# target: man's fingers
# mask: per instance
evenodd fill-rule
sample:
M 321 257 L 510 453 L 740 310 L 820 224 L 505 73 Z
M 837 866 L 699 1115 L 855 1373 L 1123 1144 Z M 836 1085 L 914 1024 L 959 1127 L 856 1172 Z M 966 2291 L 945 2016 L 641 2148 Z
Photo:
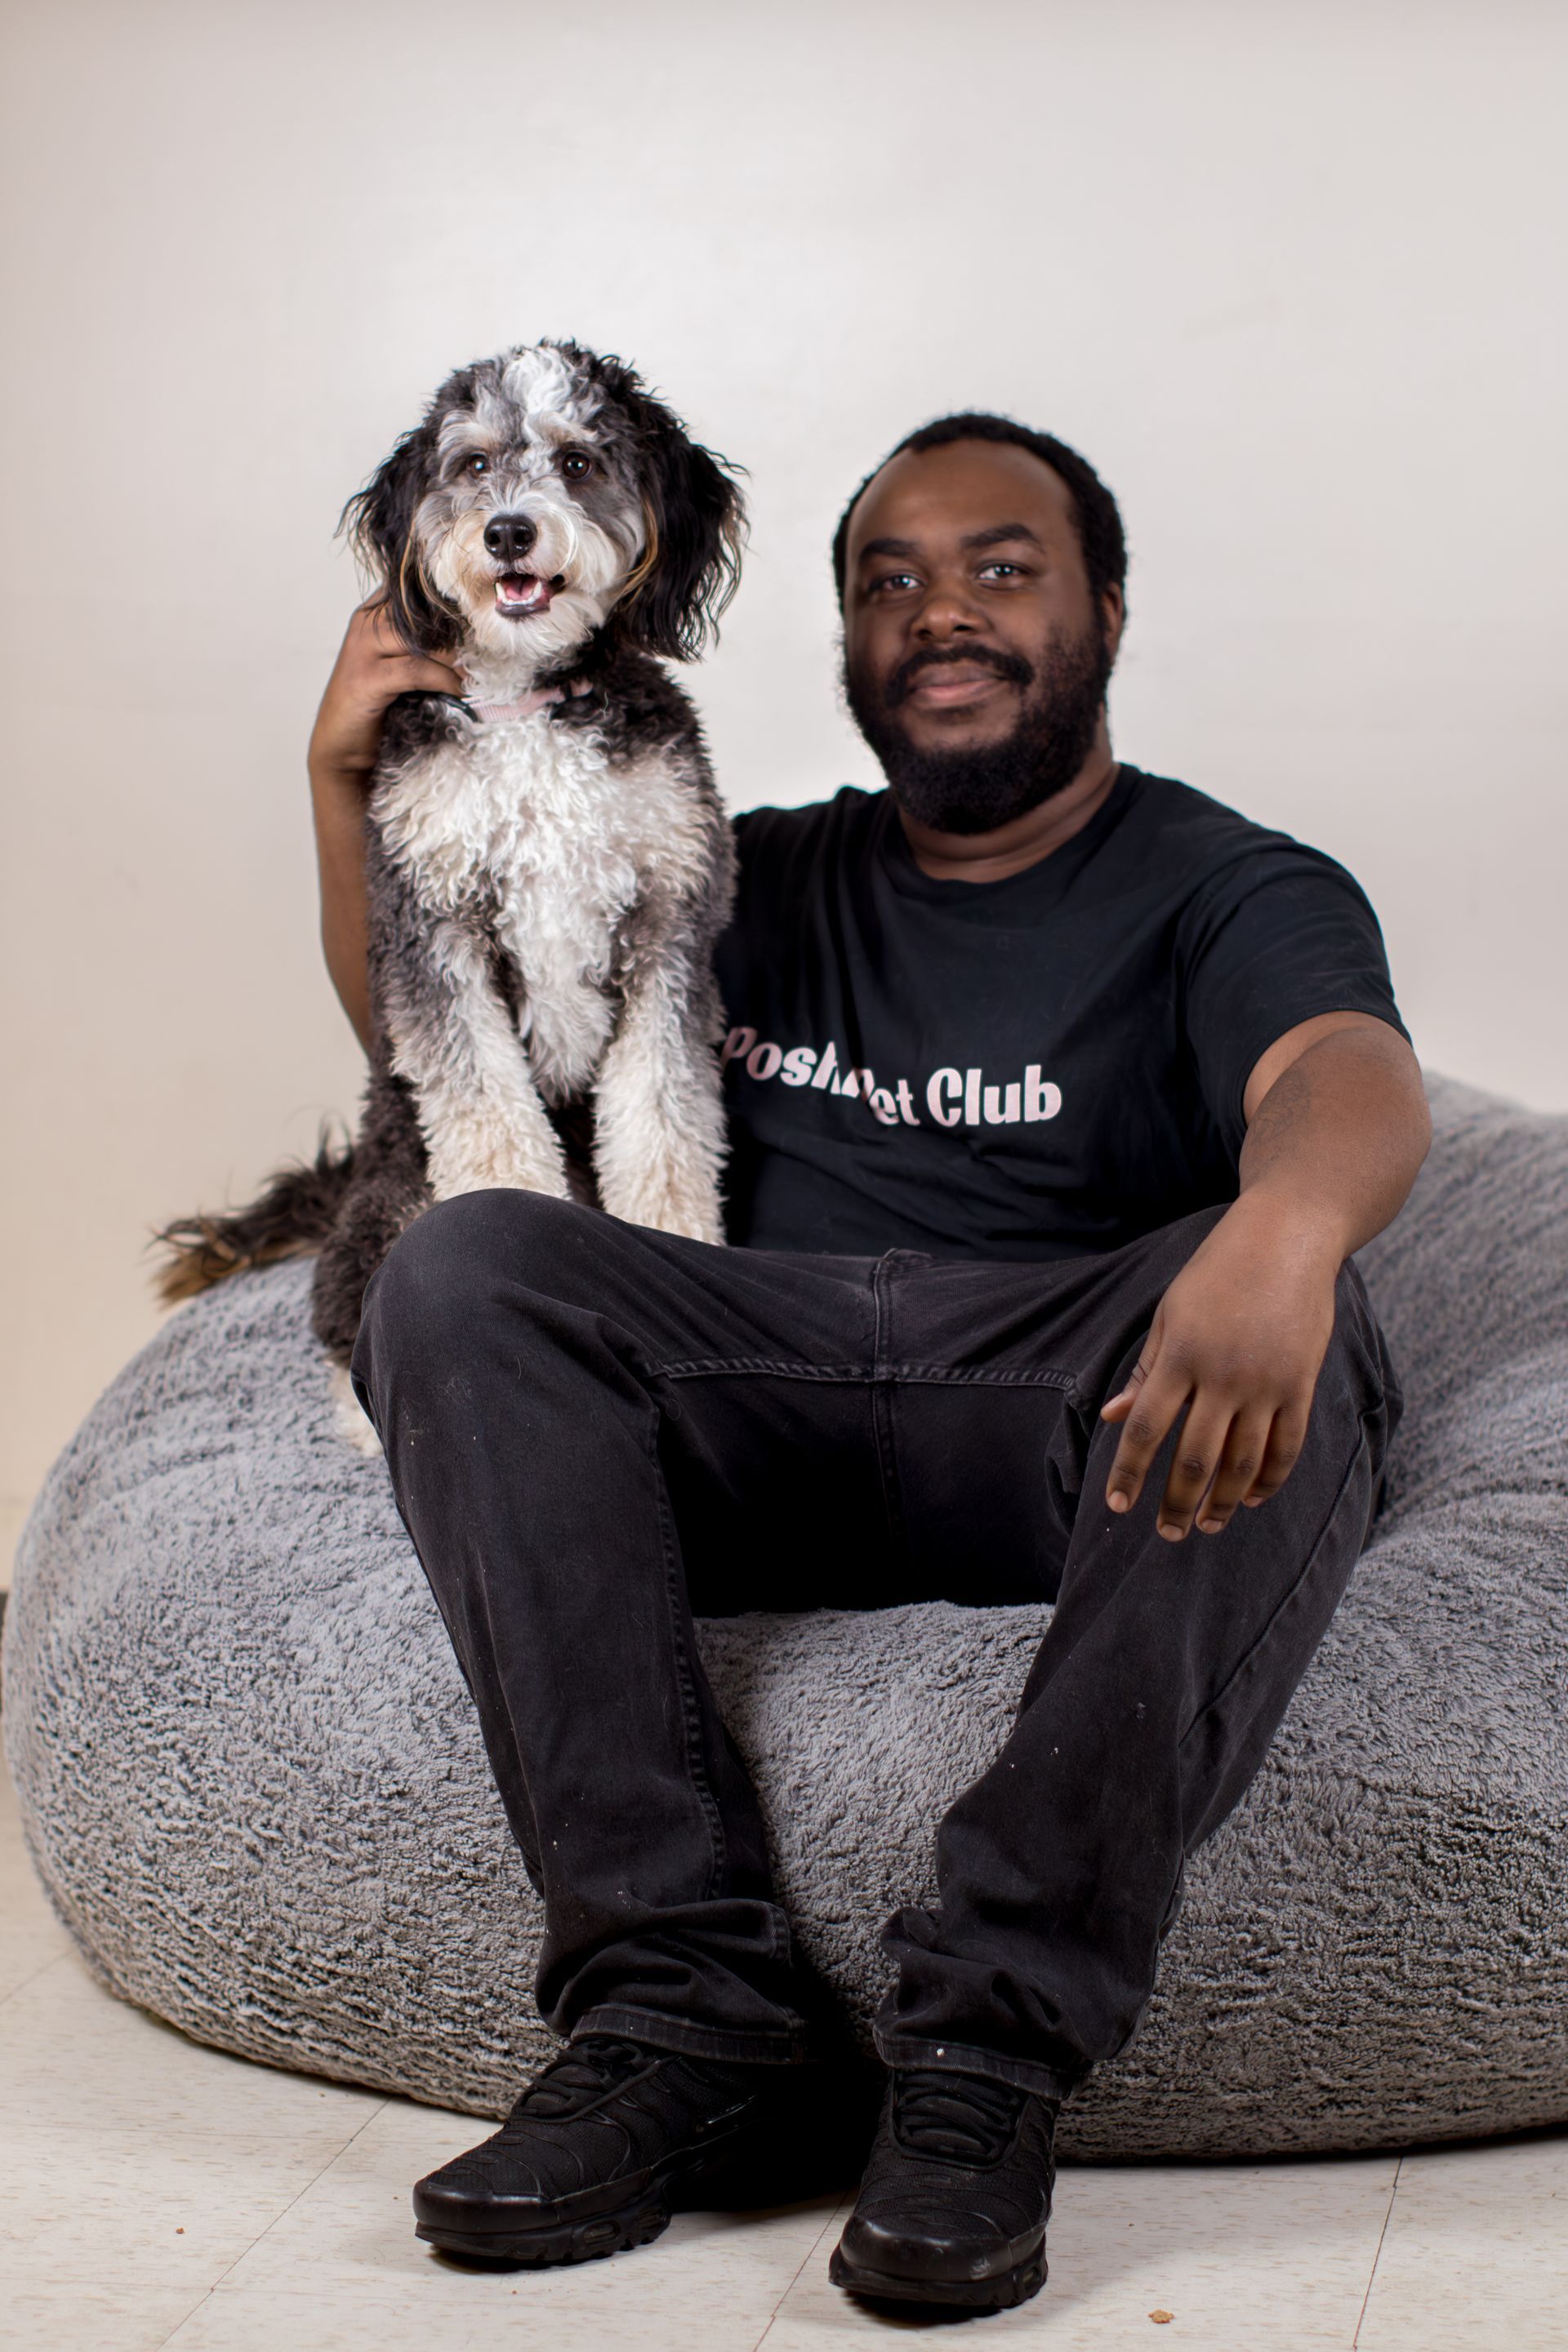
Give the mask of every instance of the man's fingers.
M 385 596 L 378 594 L 369 598 L 356 608 L 351 618 L 350 633 L 365 636 L 381 646 L 389 647 L 401 644 L 391 619 Z
M 1215 1534 L 1221 1531 L 1243 1499 L 1248 1495 L 1266 1458 L 1273 1417 L 1266 1411 L 1250 1411 L 1237 1416 L 1231 1426 L 1208 1493 L 1198 1513 L 1197 1525 L 1201 1534 Z
M 1139 1358 L 1123 1388 L 1101 1407 L 1101 1418 L 1113 1423 L 1126 1419 L 1140 1391 L 1151 1375 L 1159 1356 L 1161 1345 L 1163 1305 L 1147 1336 Z
M 1109 1508 L 1119 1513 L 1129 1511 L 1139 1498 L 1148 1469 L 1192 1391 L 1186 1377 L 1156 1367 L 1133 1392 L 1122 1420 L 1121 1434 L 1108 1481 L 1106 1493 Z M 1113 1418 L 1108 1407 L 1103 1417 Z
M 1135 1366 L 1125 1385 L 1118 1393 L 1107 1401 L 1101 1409 L 1101 1419 L 1114 1423 L 1124 1421 L 1131 1411 L 1140 1391 L 1147 1380 L 1152 1365 L 1152 1360 L 1148 1362 L 1142 1360 Z
M 1161 1536 L 1174 1542 L 1185 1537 L 1208 1489 L 1225 1449 L 1231 1424 L 1230 1407 L 1205 1403 L 1201 1391 L 1190 1407 L 1179 1434 L 1158 1512 L 1157 1528 Z
M 363 662 L 409 658 L 409 650 L 394 625 L 384 600 L 374 599 L 358 607 L 352 617 L 344 646 L 351 658 Z
M 396 631 L 384 601 L 374 599 L 357 608 L 352 625 L 380 665 L 385 665 L 378 681 L 382 688 L 391 687 L 395 692 L 414 691 L 461 692 L 464 685 L 458 671 L 440 659 L 411 651 Z
M 447 664 L 427 656 L 405 656 L 400 665 L 389 665 L 388 677 L 397 679 L 399 691 L 432 691 L 461 697 L 469 691 L 459 672 Z
M 1310 1395 L 1304 1402 L 1289 1404 L 1275 1417 L 1259 1467 L 1242 1500 L 1248 1508 L 1256 1508 L 1281 1488 L 1296 1463 L 1305 1440 L 1310 1406 Z

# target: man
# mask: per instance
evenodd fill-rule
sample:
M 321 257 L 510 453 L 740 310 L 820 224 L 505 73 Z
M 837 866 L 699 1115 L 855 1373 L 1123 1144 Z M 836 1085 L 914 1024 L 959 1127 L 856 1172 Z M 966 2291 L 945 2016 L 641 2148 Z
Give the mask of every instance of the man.
M 547 1909 L 540 2007 L 568 2043 L 492 2139 L 418 2185 L 419 2232 L 446 2249 L 542 2263 L 639 2244 L 782 2127 L 783 2087 L 812 2084 L 812 1999 L 772 1887 L 756 1801 L 703 1676 L 691 1614 L 927 1601 L 1056 1604 L 1007 1745 L 936 1830 L 940 1909 L 904 1909 L 885 1931 L 896 1974 L 876 2034 L 890 2079 L 879 2132 L 832 2274 L 866 2297 L 1000 2306 L 1039 2287 L 1058 2104 L 1127 2041 L 1147 2000 L 1188 1856 L 1240 1799 L 1332 1613 L 1366 1535 L 1398 1397 L 1351 1256 L 1400 1209 L 1429 1139 L 1424 1095 L 1365 898 L 1327 858 L 1112 757 L 1104 699 L 1124 620 L 1125 548 L 1114 499 L 1074 451 L 1002 419 L 972 415 L 914 434 L 858 490 L 837 536 L 849 706 L 887 774 L 888 792 L 741 817 L 739 908 L 721 951 L 732 1146 L 731 1250 L 632 1228 L 538 1195 L 485 1192 L 433 1209 L 398 1244 L 369 1294 L 354 1373 L 474 1696 L 504 1803 Z M 453 676 L 400 653 L 368 614 L 351 631 L 313 744 L 330 961 L 351 1011 L 364 1012 L 354 817 L 385 700 Z

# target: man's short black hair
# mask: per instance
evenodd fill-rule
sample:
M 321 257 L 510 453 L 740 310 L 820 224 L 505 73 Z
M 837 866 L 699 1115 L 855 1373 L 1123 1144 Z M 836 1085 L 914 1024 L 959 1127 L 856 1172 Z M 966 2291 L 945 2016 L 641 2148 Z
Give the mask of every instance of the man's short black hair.
M 1114 497 L 1088 461 L 1053 436 L 1034 430 L 1008 417 L 985 412 L 965 412 L 937 418 L 910 433 L 864 478 L 849 500 L 837 526 L 832 551 L 835 583 L 841 609 L 846 589 L 847 544 L 851 517 L 861 497 L 882 467 L 906 450 L 921 452 L 967 439 L 1008 444 L 1025 448 L 1051 467 L 1065 483 L 1071 496 L 1077 527 L 1091 592 L 1097 602 L 1108 586 L 1124 590 L 1127 564 L 1125 540 L 1120 510 Z

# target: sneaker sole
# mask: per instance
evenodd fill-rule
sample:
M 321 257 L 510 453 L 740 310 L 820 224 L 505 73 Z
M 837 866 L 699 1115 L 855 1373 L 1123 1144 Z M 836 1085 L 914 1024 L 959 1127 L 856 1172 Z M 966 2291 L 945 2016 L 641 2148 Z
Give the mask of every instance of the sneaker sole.
M 561 2224 L 523 2231 L 467 2232 L 424 2222 L 416 2223 L 415 2236 L 443 2252 L 499 2268 L 554 2267 L 590 2261 L 637 2249 L 656 2240 L 670 2223 L 672 2208 L 664 2198 L 656 2197 L 618 2213 L 602 2214 L 575 2224 Z
M 466 2231 L 443 2222 L 416 2220 L 415 2237 L 445 2253 L 498 2268 L 554 2267 L 595 2260 L 643 2247 L 663 2233 L 676 2212 L 698 2201 L 705 2186 L 747 2145 L 748 2134 L 737 2129 L 667 2165 L 656 2179 L 645 2183 L 625 2206 L 574 2221 L 558 2216 L 523 2229 Z
M 1037 2294 L 1048 2275 L 1044 2252 L 1006 2272 L 977 2281 L 942 2281 L 881 2273 L 847 2260 L 836 2248 L 829 2263 L 830 2283 L 849 2294 L 869 2302 L 999 2309 L 1016 2307 Z

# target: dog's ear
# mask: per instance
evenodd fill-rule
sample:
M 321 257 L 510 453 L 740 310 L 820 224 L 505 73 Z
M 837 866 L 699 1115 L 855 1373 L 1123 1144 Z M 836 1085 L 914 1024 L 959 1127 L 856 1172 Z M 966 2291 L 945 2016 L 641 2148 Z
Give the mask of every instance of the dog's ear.
M 423 572 L 413 533 L 414 520 L 428 482 L 435 445 L 435 432 L 428 421 L 403 436 L 366 487 L 347 502 L 339 523 L 357 559 L 372 581 L 401 640 L 412 651 L 437 656 L 455 647 L 459 635 L 456 616 L 432 588 Z
M 745 530 L 745 507 L 728 462 L 690 440 L 676 417 L 658 402 L 642 403 L 641 469 L 647 536 L 644 557 L 615 618 L 622 639 L 653 655 L 680 660 L 694 658 L 718 632 L 718 620 L 737 589 Z

